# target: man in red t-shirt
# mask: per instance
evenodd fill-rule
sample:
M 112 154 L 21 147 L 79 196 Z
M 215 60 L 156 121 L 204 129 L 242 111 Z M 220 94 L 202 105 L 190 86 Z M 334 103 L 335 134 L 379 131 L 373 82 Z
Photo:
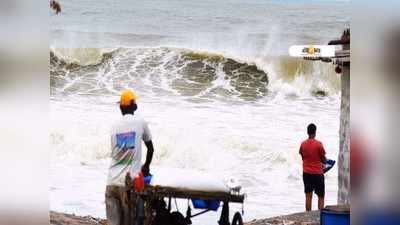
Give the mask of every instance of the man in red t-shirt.
M 317 129 L 315 124 L 308 124 L 307 131 L 309 138 L 301 143 L 299 152 L 302 158 L 303 162 L 303 174 L 304 190 L 306 197 L 305 205 L 306 211 L 310 211 L 312 207 L 312 196 L 314 190 L 318 197 L 318 209 L 322 209 L 324 206 L 324 199 L 325 191 L 324 176 L 322 164 L 326 161 L 324 148 L 321 142 L 315 139 Z

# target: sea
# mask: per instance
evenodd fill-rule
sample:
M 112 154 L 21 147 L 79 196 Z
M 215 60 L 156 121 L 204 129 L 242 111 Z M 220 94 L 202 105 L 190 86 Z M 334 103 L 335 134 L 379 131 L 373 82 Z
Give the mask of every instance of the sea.
M 57 15 L 49 10 L 50 24 L 50 95 L 51 121 L 50 142 L 51 150 L 49 200 L 50 210 L 105 218 L 104 194 L 110 158 L 110 126 L 121 117 L 118 104 L 120 91 L 132 88 L 138 96 L 138 113 L 149 122 L 155 148 L 151 170 L 166 170 L 170 169 L 195 170 L 216 175 L 222 180 L 236 179 L 246 196 L 244 204 L 231 204 L 231 217 L 235 211 L 244 212 L 244 221 L 304 211 L 304 200 L 301 159 L 299 152 L 300 143 L 307 138 L 306 127 L 310 122 L 317 125 L 317 139 L 322 140 L 329 159 L 337 159 L 339 146 L 340 88 L 340 75 L 335 73 L 335 65 L 318 61 L 307 61 L 287 56 L 289 47 L 296 44 L 325 44 L 340 37 L 344 29 L 350 26 L 350 1 L 307 0 L 112 0 L 59 0 L 63 11 Z M 336 166 L 326 176 L 326 204 L 336 204 L 338 179 Z M 211 212 L 193 219 L 193 223 L 206 225 L 217 223 L 219 212 Z M 173 208 L 185 214 L 188 201 L 178 201 Z M 317 206 L 314 196 L 313 209 Z

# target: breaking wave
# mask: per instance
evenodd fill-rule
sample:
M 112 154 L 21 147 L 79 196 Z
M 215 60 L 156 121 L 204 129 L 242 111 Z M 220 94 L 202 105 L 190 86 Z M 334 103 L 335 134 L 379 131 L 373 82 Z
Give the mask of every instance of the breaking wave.
M 50 48 L 50 64 L 51 86 L 52 95 L 65 94 L 89 95 L 94 94 L 117 94 L 123 89 L 128 87 L 153 96 L 168 94 L 182 96 L 194 101 L 226 99 L 255 100 L 261 99 L 268 95 L 273 96 L 284 94 L 284 96 L 295 97 L 304 95 L 319 96 L 336 95 L 340 89 L 340 80 L 333 70 L 332 65 L 319 62 L 311 62 L 282 56 L 278 57 L 251 59 L 244 60 L 239 57 L 231 57 L 223 54 L 179 48 L 163 47 L 157 48 L 118 48 L 114 49 L 84 48 L 67 49 L 55 48 Z
M 111 55 L 119 49 L 112 49 L 90 48 L 51 48 L 50 52 L 50 56 L 51 64 L 61 64 L 67 66 L 75 65 L 76 66 L 82 66 L 97 65 L 102 63 L 106 59 L 113 56 Z

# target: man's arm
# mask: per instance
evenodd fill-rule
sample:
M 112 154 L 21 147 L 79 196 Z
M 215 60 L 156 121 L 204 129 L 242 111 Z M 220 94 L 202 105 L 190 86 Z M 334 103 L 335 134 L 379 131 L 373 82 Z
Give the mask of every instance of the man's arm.
M 144 176 L 146 176 L 150 175 L 150 171 L 149 167 L 151 163 L 153 156 L 154 150 L 152 141 L 150 140 L 151 141 L 146 141 L 145 144 L 147 149 L 146 160 L 143 166 L 142 167 L 142 172 Z
M 299 149 L 299 153 L 301 156 L 301 157 L 303 161 L 303 157 L 301 145 Z
M 326 159 L 325 155 L 322 155 L 321 158 L 321 162 L 325 164 L 326 163 Z
M 325 154 L 326 154 L 325 150 L 321 142 L 320 155 L 321 162 L 325 164 L 326 162 L 326 158 Z

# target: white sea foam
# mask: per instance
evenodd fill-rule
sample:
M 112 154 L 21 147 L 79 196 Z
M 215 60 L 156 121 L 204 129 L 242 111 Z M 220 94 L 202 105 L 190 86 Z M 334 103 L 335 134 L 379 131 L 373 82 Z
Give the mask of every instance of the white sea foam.
M 338 136 L 338 104 L 331 104 L 315 98 L 300 100 L 283 99 L 278 101 L 252 105 L 246 104 L 232 105 L 228 103 L 193 103 L 178 99 L 155 99 L 142 96 L 138 103 L 140 113 L 150 122 L 155 148 L 155 153 L 152 169 L 169 167 L 211 172 L 224 181 L 234 176 L 241 184 L 248 197 L 246 201 L 246 219 L 261 218 L 266 216 L 303 210 L 303 200 L 301 174 L 301 160 L 298 154 L 298 148 L 301 140 L 305 138 L 305 127 L 310 121 L 318 124 L 318 138 L 323 141 L 329 158 L 337 158 Z M 53 173 L 52 177 L 51 204 L 52 209 L 82 214 L 104 216 L 103 196 L 105 175 L 108 167 L 110 150 L 109 135 L 109 127 L 120 115 L 117 104 L 118 96 L 101 99 L 76 97 L 72 100 L 52 101 L 52 133 L 51 131 Z M 334 168 L 327 177 L 327 203 L 334 203 L 336 199 L 336 172 Z M 184 208 L 185 202 L 180 202 L 180 209 Z M 214 217 L 205 217 L 207 221 Z M 316 112 L 315 107 L 320 108 Z M 65 178 L 54 178 L 60 176 Z

